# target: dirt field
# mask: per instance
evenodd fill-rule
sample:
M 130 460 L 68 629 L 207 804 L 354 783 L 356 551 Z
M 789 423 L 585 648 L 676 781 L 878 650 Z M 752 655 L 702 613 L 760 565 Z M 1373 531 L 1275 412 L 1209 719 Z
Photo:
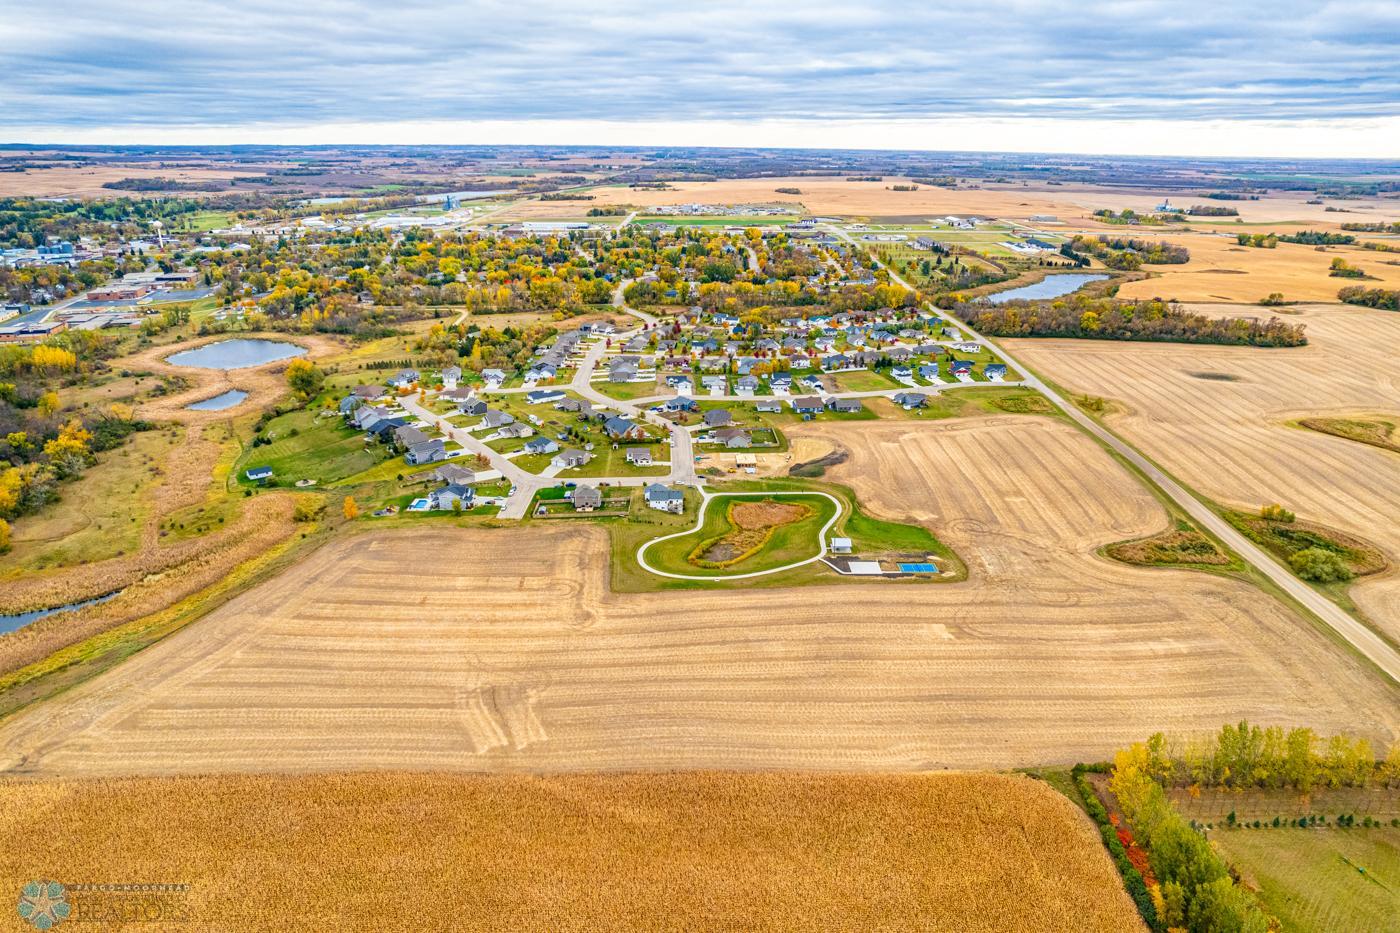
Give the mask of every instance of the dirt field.
M 1394 421 L 1400 410 L 1400 314 L 1335 306 L 1307 307 L 1287 319 L 1307 324 L 1309 346 L 1287 350 L 1065 340 L 1010 340 L 1005 345 L 1030 366 L 1069 389 L 1120 400 L 1128 411 L 1110 418 L 1110 424 L 1168 470 L 1216 501 L 1250 510 L 1277 501 L 1303 517 L 1360 536 L 1387 551 L 1393 565 L 1400 557 L 1400 455 L 1357 442 L 1289 425 L 1306 416 L 1359 417 L 1369 413 Z M 1352 588 L 1351 596 L 1376 624 L 1400 638 L 1400 573 L 1365 579 Z M 1208 313 L 1239 313 L 1242 309 L 1200 307 Z
M 1150 731 L 1191 732 L 1236 719 L 1367 730 L 1382 747 L 1394 736 L 1400 715 L 1394 696 L 1280 606 L 1244 586 L 1188 571 L 1134 569 L 1092 556 L 1097 545 L 1158 530 L 1167 520 L 1156 502 L 1092 443 L 1061 421 L 1005 417 L 922 424 L 886 422 L 809 426 L 853 451 L 828 477 L 851 485 L 879 517 L 924 520 L 971 565 L 972 579 L 910 596 L 907 588 L 837 587 L 632 595 L 607 592 L 607 535 L 596 527 L 408 531 L 365 535 L 327 545 L 299 565 L 111 671 L 0 726 L 0 770 L 63 776 L 258 770 L 435 769 L 563 771 L 685 768 L 878 770 L 1008 766 L 1096 758 Z
M 432 774 L 369 774 L 305 777 L 227 777 L 0 785 L 0 887 L 14 895 L 29 880 L 184 884 L 189 892 L 149 898 L 168 916 L 188 918 L 161 929 L 347 929 L 411 912 L 416 928 L 467 930 L 873 930 L 877 929 L 1119 931 L 1143 928 L 1091 824 L 1065 798 L 1030 778 L 1000 775 L 815 776 L 684 774 L 510 778 Z M 75 918 L 115 901 L 74 891 Z
M 94 198 L 151 197 L 153 192 L 137 192 L 103 188 L 104 183 L 130 178 L 166 178 L 184 182 L 224 181 L 235 177 L 262 175 L 261 167 L 253 165 L 223 168 L 166 168 L 119 165 L 89 165 L 34 169 L 18 172 L 0 173 L 0 197 L 31 196 L 56 196 Z M 182 192 L 181 197 L 208 197 L 221 192 Z
M 1352 284 L 1388 288 L 1400 288 L 1400 265 L 1386 265 L 1390 262 L 1400 263 L 1400 254 L 1383 253 L 1354 247 L 1327 247 L 1323 252 L 1312 246 L 1280 242 L 1274 250 L 1239 246 L 1232 234 L 1178 233 L 1155 234 L 1134 230 L 1133 237 L 1158 237 L 1187 247 L 1191 253 L 1190 262 L 1179 266 L 1151 266 L 1154 277 L 1126 283 L 1118 290 L 1121 297 L 1138 298 L 1162 297 L 1188 301 L 1256 302 L 1272 293 L 1282 293 L 1288 301 L 1335 302 L 1338 290 Z M 1339 257 L 1365 270 L 1374 280 L 1355 280 L 1330 277 L 1330 262 Z M 1270 314 L 1270 308 L 1255 308 L 1249 313 Z

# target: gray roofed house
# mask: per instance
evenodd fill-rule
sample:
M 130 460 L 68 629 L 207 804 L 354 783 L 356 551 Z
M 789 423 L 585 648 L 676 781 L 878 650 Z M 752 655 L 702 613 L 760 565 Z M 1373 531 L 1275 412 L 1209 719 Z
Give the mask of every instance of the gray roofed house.
M 457 404 L 471 400 L 474 396 L 474 390 L 466 387 L 444 389 L 439 395 L 440 399 Z
M 471 470 L 456 464 L 445 464 L 434 469 L 431 475 L 433 479 L 451 484 L 469 484 L 475 481 L 477 475 Z
M 824 407 L 821 399 L 814 396 L 793 399 L 791 403 L 794 411 L 800 413 L 811 413 L 820 412 Z
M 389 385 L 399 388 L 406 388 L 417 382 L 419 378 L 419 374 L 417 370 L 411 369 L 405 369 L 400 371 L 394 376 L 387 380 Z
M 646 432 L 638 425 L 629 419 L 617 416 L 607 418 L 604 424 L 604 430 L 611 439 L 641 439 L 646 437 Z
M 441 378 L 444 389 L 452 390 L 456 388 L 461 378 L 462 372 L 460 367 L 454 365 L 443 369 L 441 373 Z
M 602 494 L 596 487 L 581 485 L 574 489 L 572 497 L 573 506 L 576 511 L 585 512 L 592 511 L 602 506 Z
M 411 465 L 416 465 L 434 462 L 446 458 L 445 446 L 442 440 L 435 438 L 410 447 L 405 456 L 405 462 Z
M 782 412 L 783 408 L 782 402 L 778 399 L 774 398 L 766 398 L 758 401 L 755 405 L 756 410 L 761 413 L 778 413 Z
M 487 410 L 482 418 L 481 425 L 488 428 L 498 428 L 513 423 L 516 419 L 509 413 L 497 410 Z
M 525 444 L 523 449 L 530 454 L 545 454 L 552 453 L 559 450 L 559 445 L 552 439 L 546 436 L 541 435 L 528 440 Z
M 489 410 L 487 404 L 484 400 L 472 398 L 462 401 L 458 403 L 458 409 L 461 414 L 472 416 L 478 416 L 485 415 Z
M 920 393 L 898 393 L 893 396 L 893 402 L 906 410 L 926 407 L 928 399 L 927 395 Z
M 749 432 L 741 428 L 725 428 L 714 432 L 715 440 L 728 448 L 743 448 L 752 446 L 752 440 Z
M 340 401 L 338 405 L 338 412 L 343 415 L 348 415 L 356 408 L 362 406 L 366 401 L 362 398 L 353 394 L 347 396 Z
M 530 426 L 522 422 L 517 421 L 506 425 L 501 426 L 497 432 L 499 437 L 508 438 L 522 438 L 530 436 L 535 432 Z
M 387 390 L 381 385 L 361 385 L 355 387 L 352 391 L 354 395 L 365 400 L 373 401 L 382 398 L 388 394 Z
M 476 492 L 469 486 L 461 484 L 453 483 L 428 492 L 427 496 L 429 503 L 429 508 L 433 510 L 450 510 L 455 507 L 470 508 Z
M 703 422 L 710 427 L 721 427 L 730 424 L 733 420 L 732 415 L 728 410 L 720 409 L 714 409 L 706 411 L 702 417 Z
M 651 448 L 647 446 L 628 447 L 625 454 L 625 459 L 628 464 L 639 466 L 646 466 L 651 465 L 653 461 Z
M 430 438 L 424 432 L 413 426 L 405 424 L 394 429 L 393 435 L 395 443 L 400 447 L 407 449 L 427 442 Z
M 829 403 L 829 407 L 834 411 L 844 413 L 855 413 L 865 410 L 862 402 L 858 399 L 850 399 L 832 398 Z
M 485 382 L 499 385 L 507 380 L 507 374 L 503 370 L 496 368 L 489 368 L 482 371 L 481 376 Z
M 584 451 L 576 449 L 564 449 L 555 454 L 551 461 L 551 465 L 563 469 L 579 467 L 587 463 L 591 455 Z
M 684 508 L 684 492 L 658 483 L 646 486 L 644 490 L 644 499 L 647 505 L 653 509 L 679 514 Z

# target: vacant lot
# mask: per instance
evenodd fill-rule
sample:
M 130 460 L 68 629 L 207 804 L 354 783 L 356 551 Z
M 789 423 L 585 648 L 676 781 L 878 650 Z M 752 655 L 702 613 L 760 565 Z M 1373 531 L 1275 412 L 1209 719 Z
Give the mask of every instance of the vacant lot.
M 1392 929 L 1400 912 L 1400 831 L 1389 827 L 1366 829 L 1288 829 L 1218 831 L 1211 836 L 1222 855 L 1240 871 L 1246 883 L 1257 890 L 1266 908 L 1283 922 L 1285 930 L 1327 933 Z
M 395 917 L 410 909 L 416 927 L 440 929 L 856 930 L 883 929 L 1123 931 L 1142 927 L 1092 826 L 1069 802 L 1042 783 L 1016 776 L 968 774 L 857 776 L 681 774 L 512 778 L 393 773 L 306 777 L 246 776 L 0 785 L 0 886 L 12 893 L 34 878 L 97 882 L 157 881 L 190 885 L 188 894 L 172 897 L 197 928 L 334 928 L 350 917 Z
M 1179 478 L 1220 502 L 1250 511 L 1268 503 L 1281 503 L 1302 517 L 1353 534 L 1380 546 L 1395 564 L 1400 554 L 1400 458 L 1384 449 L 1290 425 L 1303 417 L 1324 416 L 1396 421 L 1400 408 L 1400 314 L 1333 306 L 1304 308 L 1292 319 L 1306 324 L 1310 345 L 1287 350 L 1063 340 L 1011 340 L 1005 344 L 1029 365 L 1073 391 L 1120 400 L 1128 409 L 1108 422 Z M 1400 637 L 1400 574 L 1392 572 L 1357 583 L 1350 592 L 1357 605 L 1394 637 Z
M 1395 697 L 1290 613 L 1246 587 L 1194 572 L 1130 568 L 1093 556 L 1096 547 L 1166 527 L 1158 504 L 1090 441 L 1058 420 L 1007 416 L 926 423 L 884 421 L 809 426 L 852 452 L 827 478 L 849 484 L 878 517 L 926 522 L 971 565 L 970 581 L 933 588 L 867 585 L 721 592 L 610 593 L 607 588 L 607 534 L 598 527 L 424 530 L 367 534 L 325 546 L 301 564 L 111 671 L 0 726 L 0 769 L 59 775 L 394 768 L 545 771 L 687 768 L 891 770 L 1011 765 L 1096 758 L 1146 732 L 1214 729 L 1222 721 L 1308 722 L 1321 730 L 1366 728 L 1383 745 L 1396 733 Z

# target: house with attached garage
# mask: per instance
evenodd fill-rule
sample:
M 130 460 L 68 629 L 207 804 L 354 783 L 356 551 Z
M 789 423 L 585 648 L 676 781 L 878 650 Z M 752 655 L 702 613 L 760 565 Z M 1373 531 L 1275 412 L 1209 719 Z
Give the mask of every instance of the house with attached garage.
M 506 412 L 495 410 L 487 410 L 478 427 L 491 428 L 500 428 L 513 423 L 517 420 L 510 414 Z
M 860 412 L 864 410 L 862 402 L 858 399 L 833 398 L 828 400 L 828 407 L 834 412 L 850 414 Z
M 722 427 L 731 423 L 733 419 L 731 414 L 728 410 L 720 409 L 714 409 L 706 411 L 702 417 L 704 424 L 709 427 Z
M 906 410 L 911 410 L 926 407 L 928 400 L 927 395 L 920 393 L 898 393 L 893 396 L 893 402 Z
M 538 455 L 554 453 L 559 450 L 559 445 L 551 438 L 541 435 L 526 441 L 523 448 L 527 454 L 534 454 Z
M 662 405 L 663 410 L 667 412 L 695 412 L 699 410 L 699 405 L 693 399 L 683 395 L 680 395 L 672 399 L 665 401 Z
M 755 405 L 756 411 L 762 413 L 781 413 L 783 409 L 782 403 L 779 399 L 773 398 L 759 400 Z
M 468 387 L 458 387 L 460 388 L 446 389 L 439 394 L 439 398 L 450 403 L 459 405 L 470 400 L 474 397 L 474 390 Z
M 735 383 L 735 391 L 737 395 L 745 397 L 751 397 L 755 395 L 759 387 L 759 381 L 757 377 L 753 375 L 745 375 L 738 378 Z
M 399 372 L 388 380 L 388 384 L 398 389 L 405 389 L 410 387 L 419 380 L 419 374 L 417 370 L 411 369 L 404 369 Z
M 659 483 L 646 486 L 644 490 L 644 500 L 649 508 L 676 514 L 680 514 L 684 509 L 684 493 L 680 490 L 671 488 Z
M 497 388 L 503 384 L 507 379 L 507 375 L 503 370 L 496 368 L 489 368 L 483 370 L 481 374 L 483 381 L 490 387 Z
M 630 447 L 626 450 L 625 459 L 628 464 L 635 466 L 650 466 L 653 462 L 652 452 L 650 448 L 645 446 L 639 446 L 637 447 Z
M 587 401 L 565 397 L 555 403 L 555 408 L 560 411 L 571 413 L 576 413 L 587 415 L 592 412 L 592 404 Z
M 745 448 L 752 446 L 752 440 L 749 432 L 742 428 L 724 428 L 713 432 L 714 440 L 728 449 Z
M 791 405 L 794 412 L 798 414 L 813 414 L 821 412 L 824 406 L 822 401 L 819 397 L 812 396 L 796 398 L 791 401 Z
M 591 458 L 591 454 L 581 450 L 573 449 L 564 449 L 555 454 L 551 461 L 551 465 L 560 469 L 568 469 L 584 466 Z
M 1005 380 L 1007 372 L 1006 364 L 995 363 L 984 366 L 984 375 L 989 381 L 998 382 Z
M 955 377 L 966 377 L 970 378 L 972 373 L 974 364 L 970 361 L 953 359 L 950 363 L 950 372 Z
M 376 401 L 385 397 L 388 393 L 384 387 L 379 385 L 361 385 L 355 387 L 352 391 L 355 396 L 367 401 Z
M 641 426 L 626 418 L 614 416 L 604 422 L 604 431 L 612 440 L 642 440 L 648 436 L 646 432 Z
M 450 484 L 458 484 L 465 485 L 476 481 L 476 474 L 471 470 L 456 464 L 446 464 L 436 468 L 431 474 L 432 479 Z
M 427 442 L 430 437 L 417 428 L 410 425 L 403 425 L 394 429 L 393 436 L 395 445 L 406 450 Z
M 528 437 L 534 434 L 534 430 L 528 425 L 521 422 L 517 421 L 510 424 L 504 425 L 496 432 L 496 436 L 500 438 L 521 438 Z
M 527 404 L 544 404 L 556 402 L 566 397 L 565 392 L 560 389 L 545 389 L 528 392 L 525 397 Z
M 355 408 L 365 404 L 365 400 L 353 394 L 345 397 L 338 404 L 338 412 L 343 416 L 347 416 L 353 412 Z
M 472 487 L 461 484 L 454 483 L 430 491 L 427 496 L 430 510 L 448 511 L 458 508 L 466 509 L 471 508 L 475 494 Z
M 525 373 L 525 377 L 526 381 L 537 382 L 550 380 L 556 378 L 558 370 L 556 365 L 548 363 L 540 363 L 531 366 Z
M 459 366 L 450 366 L 442 370 L 441 375 L 442 386 L 446 390 L 451 390 L 456 389 L 460 381 L 462 372 Z
M 434 462 L 444 459 L 446 455 L 445 446 L 442 440 L 435 438 L 409 448 L 405 456 L 405 462 L 411 465 L 417 465 Z
M 917 371 L 919 377 L 927 381 L 933 381 L 939 379 L 939 365 L 936 361 L 919 365 Z
M 467 399 L 457 403 L 459 413 L 470 416 L 484 416 L 489 410 L 486 402 L 479 399 Z
M 574 510 L 580 512 L 590 512 L 602 507 L 602 494 L 596 487 L 581 485 L 574 489 L 571 497 Z

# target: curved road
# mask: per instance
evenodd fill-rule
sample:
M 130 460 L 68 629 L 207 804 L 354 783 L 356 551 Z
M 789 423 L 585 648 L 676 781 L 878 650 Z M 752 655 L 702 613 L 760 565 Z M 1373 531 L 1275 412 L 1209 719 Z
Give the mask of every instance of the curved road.
M 1061 409 L 1084 430 L 1110 447 L 1138 468 L 1146 478 L 1192 517 L 1290 596 L 1329 626 L 1394 682 L 1400 682 L 1400 653 L 1373 631 L 1300 579 L 1265 551 L 1247 538 L 1127 442 L 1073 405 L 999 345 L 980 334 L 964 322 L 958 324 L 975 339 L 993 347 L 1007 364 L 1021 373 L 1025 384 L 1037 389 Z M 885 268 L 892 280 L 912 291 L 917 291 L 892 269 Z M 834 234 L 858 246 L 844 230 L 827 226 Z
M 840 500 L 828 493 L 817 491 L 790 492 L 776 491 L 711 493 L 701 488 L 702 501 L 698 513 L 697 524 L 692 528 L 652 539 L 642 544 L 635 553 L 638 565 L 652 574 L 673 579 L 709 582 L 719 582 L 763 576 L 785 571 L 821 560 L 827 554 L 827 534 L 844 513 L 844 508 Z M 819 532 L 819 551 L 815 556 L 792 563 L 760 571 L 717 576 L 713 575 L 690 575 L 673 573 L 656 569 L 646 562 L 645 553 L 652 545 L 668 540 L 692 534 L 702 528 L 710 501 L 718 496 L 739 497 L 819 496 L 828 499 L 836 505 L 836 511 Z

